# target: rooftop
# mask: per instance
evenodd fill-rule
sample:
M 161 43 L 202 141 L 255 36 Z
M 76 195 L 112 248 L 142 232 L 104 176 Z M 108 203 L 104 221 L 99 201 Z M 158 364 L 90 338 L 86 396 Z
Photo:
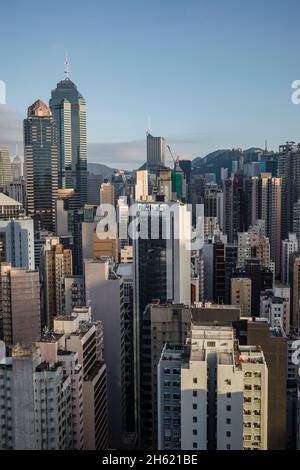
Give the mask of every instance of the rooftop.
M 21 203 L 13 199 L 1 192 L 0 195 L 0 206 L 16 206 L 21 207 L 22 205 Z

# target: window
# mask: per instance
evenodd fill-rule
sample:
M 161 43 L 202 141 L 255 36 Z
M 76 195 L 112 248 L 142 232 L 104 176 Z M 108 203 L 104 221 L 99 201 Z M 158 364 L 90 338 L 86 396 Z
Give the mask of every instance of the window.
M 197 404 L 193 404 L 193 409 L 196 410 L 197 410 Z
M 231 398 L 231 393 L 228 393 L 226 394 L 227 398 Z
M 226 424 L 231 424 L 231 419 L 229 418 L 226 419 Z
M 197 397 L 198 394 L 197 391 L 193 391 L 193 397 Z
M 231 432 L 229 431 L 226 432 L 226 437 L 231 437 Z
M 227 444 L 226 447 L 227 450 L 231 450 L 231 445 L 229 444 Z
M 197 423 L 197 417 L 193 417 L 193 423 Z
M 193 448 L 196 449 L 197 449 L 198 446 L 196 442 L 193 442 Z
M 196 436 L 197 436 L 197 431 L 195 428 L 193 431 L 193 435 Z
M 198 383 L 198 379 L 197 378 L 193 378 L 193 383 L 196 384 Z
M 226 408 L 227 411 L 231 411 L 231 407 L 229 404 Z

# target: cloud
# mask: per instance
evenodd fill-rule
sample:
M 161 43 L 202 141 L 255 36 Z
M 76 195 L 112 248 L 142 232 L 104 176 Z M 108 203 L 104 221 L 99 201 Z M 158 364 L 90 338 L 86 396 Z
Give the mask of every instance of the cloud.
M 22 120 L 20 115 L 18 111 L 5 105 L 0 105 L 0 144 L 7 144 L 11 153 L 15 153 L 15 145 L 18 144 L 21 151 L 22 149 L 22 143 L 23 139 L 22 130 Z

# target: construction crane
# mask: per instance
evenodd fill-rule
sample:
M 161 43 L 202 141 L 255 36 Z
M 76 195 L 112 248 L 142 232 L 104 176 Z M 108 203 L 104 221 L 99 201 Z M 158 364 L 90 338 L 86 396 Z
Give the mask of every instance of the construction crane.
M 167 145 L 167 148 L 171 156 L 174 163 L 174 169 L 176 169 L 176 165 L 178 164 L 179 160 L 180 157 L 178 155 L 176 159 L 175 159 L 171 149 L 169 145 Z

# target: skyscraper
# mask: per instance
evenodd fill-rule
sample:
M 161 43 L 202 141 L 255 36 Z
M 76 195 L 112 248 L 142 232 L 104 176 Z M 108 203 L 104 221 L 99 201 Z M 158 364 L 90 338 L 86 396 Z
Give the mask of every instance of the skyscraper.
M 84 99 L 78 91 L 76 86 L 69 78 L 68 68 L 66 62 L 65 78 L 58 83 L 56 89 L 52 90 L 50 104 L 51 110 L 56 123 L 57 133 L 58 163 L 58 188 L 72 188 L 79 192 L 82 205 L 87 202 L 87 146 L 86 123 L 86 104 Z
M 149 133 L 147 133 L 147 168 L 151 173 L 155 173 L 161 167 L 165 165 L 165 139 L 162 137 L 154 137 Z
M 11 163 L 12 181 L 17 180 L 21 178 L 22 176 L 22 163 L 21 159 L 19 155 L 16 155 L 13 159 Z
M 6 145 L 0 145 L 0 190 L 3 190 L 4 187 L 12 181 L 11 161 L 10 160 L 8 149 Z
M 36 228 L 42 228 L 53 231 L 55 224 L 55 202 L 57 195 L 57 187 L 58 183 L 57 174 L 57 140 L 55 123 L 50 110 L 41 100 L 37 100 L 33 105 L 28 108 L 28 115 L 24 122 L 24 144 L 27 210 L 28 214 L 34 218 Z

